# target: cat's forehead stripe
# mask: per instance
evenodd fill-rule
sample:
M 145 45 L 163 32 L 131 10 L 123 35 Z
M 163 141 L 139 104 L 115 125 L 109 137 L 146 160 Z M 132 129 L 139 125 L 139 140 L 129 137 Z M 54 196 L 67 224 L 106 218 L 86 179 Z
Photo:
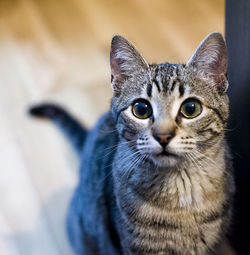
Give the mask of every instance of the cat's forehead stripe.
M 147 94 L 150 99 L 152 95 L 152 85 L 153 84 L 149 83 L 147 85 Z
M 175 87 L 175 86 L 178 81 L 177 79 L 172 78 L 169 85 L 170 89 L 170 91 L 173 91 Z
M 181 81 L 180 76 L 180 72 L 179 67 L 180 66 L 172 64 L 167 63 L 163 64 L 157 65 L 152 65 L 152 85 L 157 87 L 159 93 L 161 92 L 165 93 L 169 93 L 174 91 L 176 86 L 181 86 L 179 90 L 180 94 L 180 98 L 184 93 L 184 88 Z M 149 90 L 150 92 L 150 87 L 147 87 Z
M 185 88 L 184 83 L 181 82 L 179 85 L 179 92 L 181 98 L 183 96 L 185 92 Z

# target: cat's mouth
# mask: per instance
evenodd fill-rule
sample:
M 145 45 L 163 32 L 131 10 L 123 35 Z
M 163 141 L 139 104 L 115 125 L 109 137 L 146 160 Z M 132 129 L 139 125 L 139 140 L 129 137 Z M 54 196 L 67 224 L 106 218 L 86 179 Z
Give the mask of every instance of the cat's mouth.
M 154 163 L 158 166 L 163 167 L 172 167 L 176 165 L 178 163 L 179 159 L 178 160 L 179 156 L 177 154 L 170 152 L 169 151 L 165 149 L 160 152 L 153 155 L 152 154 L 152 159 Z
M 157 156 L 163 157 L 161 156 L 170 157 L 177 157 L 177 155 L 166 150 L 163 150 L 163 151 L 157 154 Z

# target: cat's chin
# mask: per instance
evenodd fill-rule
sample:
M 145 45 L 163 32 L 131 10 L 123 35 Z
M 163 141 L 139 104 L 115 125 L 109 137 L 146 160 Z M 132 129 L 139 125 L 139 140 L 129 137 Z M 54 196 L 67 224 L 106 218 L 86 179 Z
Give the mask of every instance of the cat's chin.
M 177 155 L 170 153 L 165 152 L 163 153 L 157 154 L 152 156 L 152 160 L 155 165 L 159 167 L 174 167 L 179 163 L 179 159 Z

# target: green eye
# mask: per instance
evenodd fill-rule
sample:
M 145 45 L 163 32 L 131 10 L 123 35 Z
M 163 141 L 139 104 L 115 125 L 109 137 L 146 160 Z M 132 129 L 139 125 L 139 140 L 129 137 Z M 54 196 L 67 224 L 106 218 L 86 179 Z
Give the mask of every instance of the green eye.
M 132 112 L 134 116 L 140 119 L 144 119 L 149 118 L 152 114 L 152 108 L 149 102 L 143 99 L 138 99 L 132 106 Z
M 197 117 L 202 111 L 202 107 L 200 102 L 198 100 L 194 99 L 187 99 L 182 105 L 180 109 L 181 114 L 186 118 L 190 119 L 193 118 Z

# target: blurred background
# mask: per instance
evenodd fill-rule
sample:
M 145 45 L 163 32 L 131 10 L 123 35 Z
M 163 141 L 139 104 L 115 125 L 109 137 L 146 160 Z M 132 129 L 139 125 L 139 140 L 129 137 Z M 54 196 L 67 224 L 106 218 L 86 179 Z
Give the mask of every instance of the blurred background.
M 224 0 L 205 0 L 201 1 L 191 0 L 158 0 L 154 1 L 136 0 L 123 1 L 119 0 L 93 1 L 81 0 L 0 0 L 0 254 L 9 255 L 23 254 L 28 255 L 68 255 L 72 254 L 65 233 L 64 224 L 67 207 L 73 190 L 77 182 L 79 160 L 61 133 L 50 122 L 31 119 L 27 114 L 28 107 L 34 103 L 50 101 L 59 103 L 67 108 L 88 127 L 92 127 L 100 115 L 108 110 L 111 97 L 109 59 L 109 49 L 112 36 L 117 33 L 123 35 L 133 42 L 148 62 L 174 62 L 181 63 L 187 61 L 202 39 L 210 32 L 217 31 L 224 33 L 225 7 Z

